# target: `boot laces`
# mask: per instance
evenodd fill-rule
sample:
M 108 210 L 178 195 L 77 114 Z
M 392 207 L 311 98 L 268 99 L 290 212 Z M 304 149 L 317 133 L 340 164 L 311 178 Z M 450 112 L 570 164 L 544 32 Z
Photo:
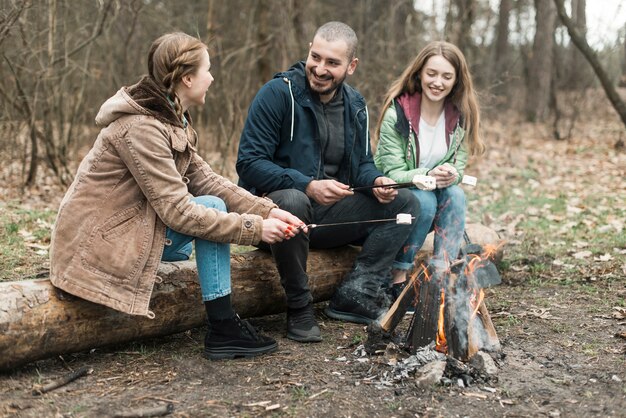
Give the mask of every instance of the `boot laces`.
M 256 340 L 259 339 L 258 335 L 256 331 L 252 325 L 246 320 L 242 320 L 237 313 L 235 316 L 235 320 L 240 329 L 245 333 L 249 334 L 252 338 Z

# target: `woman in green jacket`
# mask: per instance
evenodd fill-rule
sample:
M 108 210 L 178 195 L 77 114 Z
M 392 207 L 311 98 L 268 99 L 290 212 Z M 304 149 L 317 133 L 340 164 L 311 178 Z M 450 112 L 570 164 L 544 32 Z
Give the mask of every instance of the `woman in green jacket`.
M 445 265 L 459 254 L 465 223 L 465 198 L 463 190 L 457 185 L 460 181 L 469 155 L 484 153 L 484 145 L 478 133 L 480 117 L 478 103 L 469 70 L 462 52 L 454 45 L 446 42 L 436 41 L 429 44 L 421 50 L 413 61 L 393 83 L 387 93 L 376 133 L 379 140 L 375 160 L 376 165 L 385 175 L 398 182 L 411 182 L 416 175 L 428 175 L 435 178 L 436 186 L 434 190 L 412 190 L 420 203 L 420 213 L 412 232 L 393 265 L 393 294 L 402 289 L 408 271 L 412 266 L 416 252 L 422 245 L 428 232 L 434 229 L 434 259 Z

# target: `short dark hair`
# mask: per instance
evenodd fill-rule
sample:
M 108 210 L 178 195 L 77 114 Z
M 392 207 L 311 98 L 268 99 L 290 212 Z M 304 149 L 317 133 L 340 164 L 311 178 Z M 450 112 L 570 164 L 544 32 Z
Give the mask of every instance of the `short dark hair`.
M 351 27 L 344 23 L 336 21 L 331 21 L 319 27 L 315 33 L 315 37 L 319 36 L 328 41 L 344 40 L 348 47 L 347 55 L 349 60 L 355 59 L 358 43 L 358 39 L 355 32 Z

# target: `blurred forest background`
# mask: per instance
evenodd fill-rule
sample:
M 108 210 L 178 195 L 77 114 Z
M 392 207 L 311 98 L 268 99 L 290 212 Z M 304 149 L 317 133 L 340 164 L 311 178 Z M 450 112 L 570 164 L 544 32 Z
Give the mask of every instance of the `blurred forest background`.
M 248 106 L 259 87 L 277 72 L 306 57 L 308 45 L 317 26 L 329 20 L 342 20 L 353 27 L 359 37 L 359 69 L 349 82 L 360 90 L 368 101 L 371 115 L 377 119 L 384 92 L 421 47 L 431 40 L 445 39 L 457 44 L 466 55 L 479 91 L 485 119 L 501 118 L 547 124 L 556 140 L 569 139 L 582 110 L 589 90 L 602 90 L 626 124 L 626 109 L 615 89 L 626 86 L 626 24 L 587 51 L 596 61 L 594 70 L 571 40 L 556 7 L 565 3 L 572 29 L 585 42 L 586 25 L 586 0 L 444 0 L 434 1 L 390 0 L 309 1 L 293 0 L 199 0 L 182 2 L 174 0 L 0 0 L 0 139 L 4 180 L 21 187 L 54 182 L 65 186 L 71 182 L 75 166 L 98 133 L 93 120 L 101 103 L 121 86 L 132 84 L 146 71 L 146 52 L 153 39 L 166 32 L 180 30 L 199 37 L 209 45 L 215 82 L 209 90 L 205 108 L 193 111 L 195 126 L 201 136 L 201 153 L 219 172 L 231 178 L 236 176 L 232 164 Z

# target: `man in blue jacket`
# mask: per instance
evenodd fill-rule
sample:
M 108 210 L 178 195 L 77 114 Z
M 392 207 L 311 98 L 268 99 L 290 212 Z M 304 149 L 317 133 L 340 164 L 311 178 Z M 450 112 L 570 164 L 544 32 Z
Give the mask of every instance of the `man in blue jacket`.
M 352 244 L 363 245 L 354 265 L 333 296 L 325 312 L 331 318 L 367 324 L 375 320 L 387 310 L 389 302 L 386 293 L 392 262 L 411 231 L 411 226 L 394 222 L 360 223 L 355 221 L 379 219 L 394 219 L 398 213 L 408 213 L 415 217 L 419 216 L 419 204 L 408 190 L 380 187 L 361 192 L 351 192 L 351 187 L 392 184 L 374 165 L 370 148 L 368 112 L 364 98 L 343 80 L 355 72 L 358 61 L 356 57 L 357 37 L 351 27 L 339 22 L 328 22 L 316 31 L 306 62 L 298 62 L 287 71 L 278 74 L 261 88 L 252 102 L 240 140 L 237 167 L 241 186 L 260 196 L 264 195 L 308 224 L 357 222 L 345 225 L 311 229 L 308 234 L 298 234 L 293 238 L 270 246 L 287 296 L 287 337 L 300 342 L 321 341 L 320 331 L 313 312 L 306 268 L 309 248 L 329 248 Z

